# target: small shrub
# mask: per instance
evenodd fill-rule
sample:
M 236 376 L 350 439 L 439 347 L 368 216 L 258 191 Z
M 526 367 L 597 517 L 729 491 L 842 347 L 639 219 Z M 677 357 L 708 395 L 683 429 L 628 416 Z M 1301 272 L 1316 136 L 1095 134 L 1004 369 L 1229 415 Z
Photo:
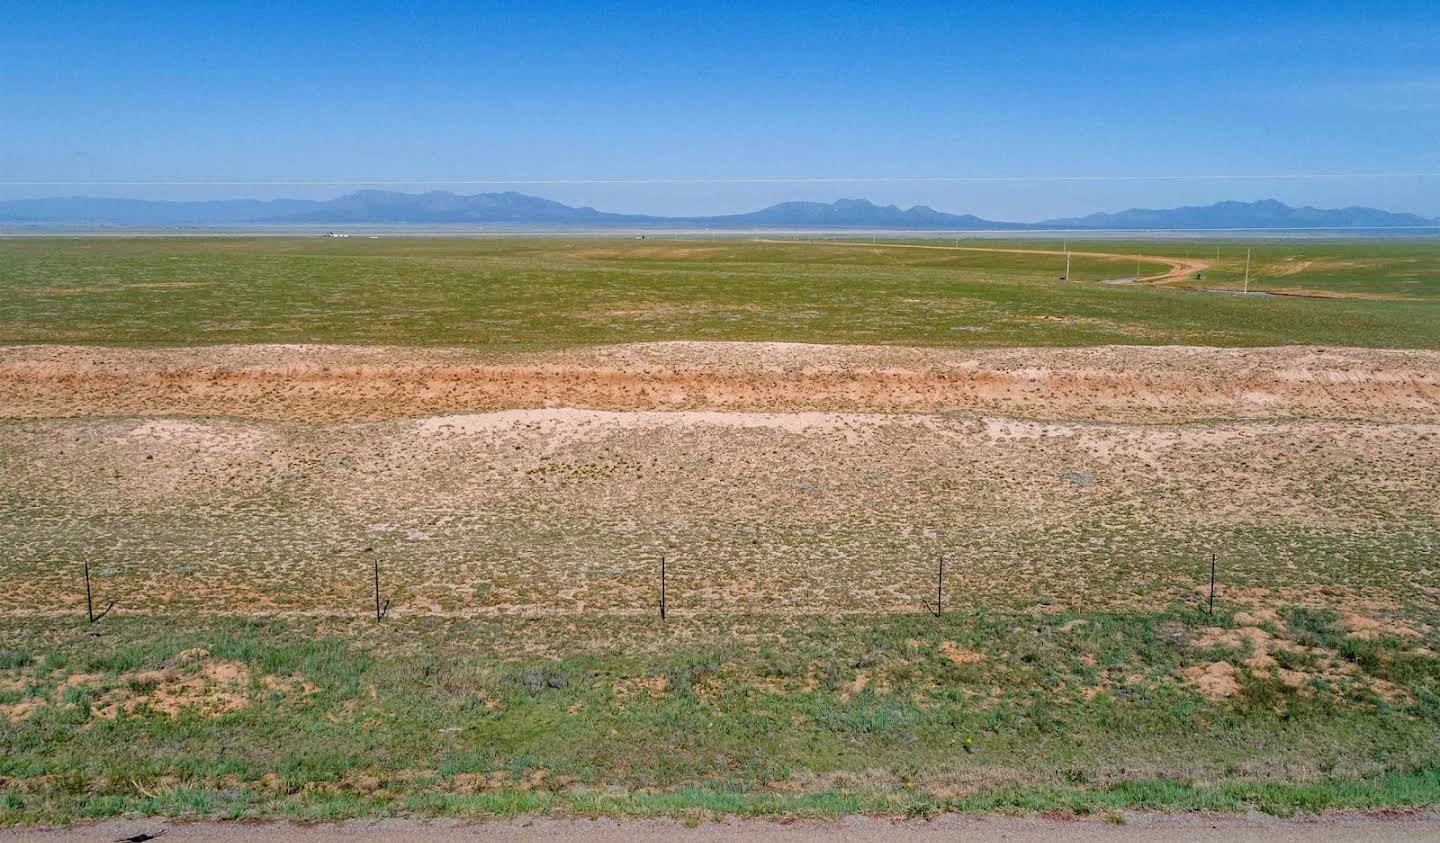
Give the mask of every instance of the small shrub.
M 1345 638 L 1339 643 L 1338 651 L 1341 657 L 1356 664 L 1368 673 L 1378 676 L 1385 672 L 1385 667 L 1388 657 L 1385 646 L 1379 641 L 1372 639 Z
M 0 649 L 0 670 L 20 669 L 32 664 L 32 659 L 30 655 L 21 651 L 6 649 Z
M 1319 660 L 1314 654 L 1304 651 L 1287 647 L 1277 647 L 1270 653 L 1280 667 L 1287 670 L 1304 671 L 1315 670 L 1319 665 Z
M 1369 639 L 1345 638 L 1338 648 L 1340 656 L 1360 667 L 1372 676 L 1401 685 L 1412 685 L 1423 684 L 1430 678 L 1436 675 L 1436 664 L 1433 658 L 1411 652 L 1405 649 L 1405 643 L 1393 638 Z
M 521 670 L 513 680 L 532 695 L 538 695 L 548 689 L 558 689 L 567 687 L 572 679 L 571 673 L 556 667 L 546 666 L 530 666 Z
M 696 684 L 719 669 L 719 661 L 710 656 L 695 656 L 684 660 L 665 669 L 666 687 L 672 694 L 686 694 L 693 693 Z
M 891 735 L 911 730 L 920 718 L 920 711 L 909 701 L 881 697 L 866 689 L 847 703 L 823 702 L 813 707 L 812 716 L 822 727 L 832 732 L 858 737 Z
M 154 677 L 147 677 L 143 679 L 137 678 L 130 679 L 127 683 L 127 687 L 131 691 L 138 694 L 147 694 L 155 690 L 159 683 Z
M 1286 623 L 1291 630 L 1295 641 L 1303 646 L 1333 649 L 1343 638 L 1343 630 L 1338 621 L 1338 615 L 1332 610 L 1298 606 L 1292 606 L 1283 610 Z
M 1293 689 L 1271 676 L 1259 676 L 1250 674 L 1243 679 L 1241 687 L 1241 700 L 1253 710 L 1267 709 L 1279 713 L 1282 717 L 1287 716 L 1287 704 L 1293 701 L 1295 693 Z

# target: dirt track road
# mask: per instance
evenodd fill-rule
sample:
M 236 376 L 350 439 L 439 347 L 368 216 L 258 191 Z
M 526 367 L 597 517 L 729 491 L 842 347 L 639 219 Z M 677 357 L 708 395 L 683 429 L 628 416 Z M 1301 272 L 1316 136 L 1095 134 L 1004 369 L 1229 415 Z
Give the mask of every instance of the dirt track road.
M 671 820 L 574 820 L 539 818 L 477 823 L 446 821 L 384 820 L 315 825 L 200 822 L 182 824 L 137 820 L 112 821 L 89 827 L 58 830 L 0 830 L 0 843 L 75 841 L 104 843 L 163 831 L 162 843 L 241 843 L 331 843 L 338 840 L 371 843 L 437 843 L 441 841 L 578 841 L 582 843 L 620 843 L 728 841 L 776 841 L 780 843 L 844 843 L 874 840 L 943 841 L 954 843 L 1004 840 L 1013 843 L 1138 843 L 1186 841 L 1254 841 L 1258 843 L 1339 843 L 1343 841 L 1440 841 L 1440 816 L 1430 815 L 1379 819 L 1349 815 L 1294 821 L 1258 816 L 1232 817 L 1130 815 L 1122 826 L 1095 819 L 1065 821 L 948 815 L 929 822 L 852 817 L 832 822 L 796 822 L 788 825 L 762 820 L 732 820 L 689 828 Z
M 1172 281 L 1182 280 L 1209 269 L 1213 262 L 1203 259 L 1153 255 L 1085 251 L 1069 253 L 1077 257 L 1106 258 L 1125 260 L 1135 259 L 1153 263 L 1164 263 L 1170 265 L 1170 270 L 1164 273 L 1133 278 L 1134 283 L 1161 284 Z M 891 243 L 881 244 L 840 241 L 806 241 L 824 245 L 875 248 L 902 248 L 978 252 L 1046 255 L 1062 256 L 1068 253 L 1061 250 L 1018 248 L 949 246 L 937 244 L 901 244 Z M 772 240 L 763 240 L 759 242 L 787 243 L 792 241 Z

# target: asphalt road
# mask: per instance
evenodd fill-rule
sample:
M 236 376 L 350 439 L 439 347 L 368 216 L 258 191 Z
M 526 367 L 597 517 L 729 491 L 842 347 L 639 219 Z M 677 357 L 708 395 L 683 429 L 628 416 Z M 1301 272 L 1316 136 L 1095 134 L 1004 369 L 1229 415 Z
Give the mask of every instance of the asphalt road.
M 1071 821 L 946 815 L 931 821 L 852 817 L 833 822 L 740 820 L 701 824 L 692 828 L 671 820 L 581 820 L 542 818 L 484 822 L 389 820 L 310 825 L 242 822 L 170 822 L 158 820 L 120 820 L 69 829 L 0 829 L 0 842 L 117 841 L 144 834 L 159 834 L 159 843 L 338 843 L 438 843 L 442 841 L 574 841 L 581 843 L 618 843 L 738 841 L 776 841 L 780 843 L 846 843 L 877 840 L 1034 843 L 1166 843 L 1170 841 L 1220 841 L 1242 843 L 1336 843 L 1343 841 L 1440 841 L 1440 813 L 1372 818 L 1353 814 L 1298 820 L 1279 820 L 1265 816 L 1128 815 L 1121 826 L 1097 818 Z

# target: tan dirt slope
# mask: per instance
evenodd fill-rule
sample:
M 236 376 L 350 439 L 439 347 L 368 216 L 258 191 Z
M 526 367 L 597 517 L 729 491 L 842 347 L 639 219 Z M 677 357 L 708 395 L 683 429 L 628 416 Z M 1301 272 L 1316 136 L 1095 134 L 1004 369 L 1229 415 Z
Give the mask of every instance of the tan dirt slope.
M 1402 423 L 1440 422 L 1440 352 L 1296 347 L 1241 349 L 1113 346 L 1077 349 L 940 350 L 894 347 L 751 343 L 666 342 L 527 353 L 447 349 L 288 345 L 147 349 L 63 346 L 0 347 L 0 418 L 160 415 L 212 415 L 290 421 L 370 421 L 458 413 L 562 406 L 617 411 L 714 409 L 729 412 L 798 412 L 967 413 L 1048 420 L 1085 420 L 1132 423 L 1180 423 L 1220 418 L 1353 419 Z
M 75 562 L 88 559 L 102 596 L 120 601 L 120 612 L 351 614 L 370 599 L 370 559 L 384 560 L 398 615 L 562 617 L 651 614 L 656 558 L 669 554 L 672 616 L 916 611 L 932 586 L 937 555 L 951 558 L 952 608 L 1161 609 L 1204 588 L 1210 552 L 1221 554 L 1226 605 L 1262 608 L 1299 602 L 1372 616 L 1439 599 L 1440 425 L 1334 421 L 1232 421 L 1185 425 L 1134 425 L 915 414 L 604 411 L 556 407 L 335 425 L 194 417 L 8 420 L 0 427 L 0 615 L 73 615 L 84 606 Z

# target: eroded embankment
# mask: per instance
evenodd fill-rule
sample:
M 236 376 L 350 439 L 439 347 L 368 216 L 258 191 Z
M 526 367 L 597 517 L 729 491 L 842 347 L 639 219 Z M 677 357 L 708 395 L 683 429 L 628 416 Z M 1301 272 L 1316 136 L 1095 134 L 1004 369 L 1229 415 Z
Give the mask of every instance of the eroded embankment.
M 266 345 L 142 350 L 65 346 L 19 346 L 0 349 L 0 418 L 156 415 L 211 415 L 293 421 L 381 420 L 452 413 L 563 406 L 618 411 L 708 409 L 737 412 L 961 412 L 1052 420 L 1175 423 L 1221 418 L 1364 419 L 1391 422 L 1440 421 L 1440 352 L 1295 347 L 1250 349 L 1115 346 L 1079 349 L 1002 349 L 985 351 L 763 343 L 669 342 L 525 354 L 455 349 Z
M 1321 421 L 1236 421 L 1178 426 L 1028 421 L 917 414 L 673 412 L 536 409 L 347 424 L 160 418 L 10 420 L 0 430 L 0 616 L 83 612 L 76 563 L 87 560 L 102 598 L 118 600 L 124 612 L 351 613 L 373 601 L 371 563 L 382 560 L 398 615 L 644 615 L 653 611 L 655 560 L 667 553 L 674 614 L 914 612 L 934 586 L 936 557 L 948 557 L 956 608 L 1156 611 L 1205 588 L 1211 552 L 1221 555 L 1226 605 L 1314 604 L 1347 611 L 1405 612 L 1440 598 L 1435 559 L 1440 548 L 1440 425 Z

